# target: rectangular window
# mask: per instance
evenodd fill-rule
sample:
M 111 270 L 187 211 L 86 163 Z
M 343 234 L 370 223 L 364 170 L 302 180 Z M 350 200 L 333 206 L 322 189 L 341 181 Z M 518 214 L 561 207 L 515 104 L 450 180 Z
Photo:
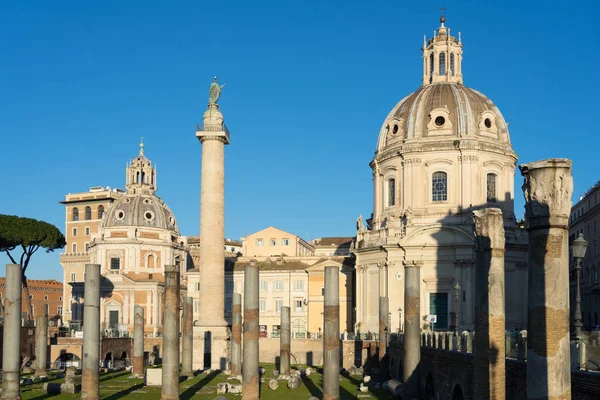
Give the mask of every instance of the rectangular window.
M 296 300 L 295 303 L 295 310 L 296 312 L 300 312 L 303 311 L 303 304 L 302 300 Z
M 274 285 L 273 290 L 276 291 L 282 291 L 283 289 L 283 281 L 279 280 L 278 280 L 274 282 Z
M 261 299 L 259 303 L 259 308 L 261 312 L 264 312 L 266 309 L 266 305 L 265 300 Z
M 198 292 L 200 291 L 200 284 L 199 282 L 195 282 L 195 291 Z
M 74 243 L 72 245 L 72 253 L 76 253 L 77 251 L 77 245 L 78 244 Z
M 387 200 L 387 205 L 390 206 L 394 206 L 395 204 L 395 200 L 396 196 L 395 191 L 396 188 L 395 179 L 390 179 L 388 180 L 387 191 L 387 195 L 388 199 Z
M 85 252 L 89 252 L 89 243 L 85 243 Z
M 46 315 L 49 315 L 50 313 L 50 308 L 49 304 L 45 304 L 44 307 L 45 305 L 45 311 Z
M 325 294 L 325 292 L 324 287 L 321 287 L 321 296 L 324 296 Z
M 194 312 L 199 312 L 199 300 L 194 300 Z
M 76 282 L 76 273 L 74 272 L 72 272 L 70 278 L 70 282 Z
M 303 291 L 304 289 L 304 281 L 302 280 L 295 280 L 294 283 L 294 290 L 299 291 Z
M 62 315 L 63 311 L 63 306 L 61 305 L 57 307 L 57 313 L 58 315 Z
M 120 268 L 120 258 L 111 258 L 111 270 L 119 270 Z
M 276 246 L 277 240 L 275 239 L 270 239 L 269 242 L 269 246 Z
M 90 235 L 90 229 L 91 228 L 87 227 L 85 229 L 85 235 L 88 236 Z
M 283 307 L 283 300 L 281 299 L 276 299 L 275 302 L 275 306 L 276 312 L 281 312 L 281 308 Z
M 260 291 L 262 292 L 266 292 L 268 289 L 268 285 L 267 281 L 260 280 Z
M 289 246 L 290 242 L 291 241 L 287 238 L 283 238 L 285 239 L 282 239 L 281 244 L 283 246 Z
M 432 326 L 436 330 L 440 329 L 444 330 L 448 329 L 448 293 L 430 293 L 430 310 L 429 315 L 437 315 L 437 322 Z
M 77 236 L 77 228 L 73 228 L 72 231 L 72 236 Z
M 261 237 L 260 239 L 256 239 L 255 244 L 256 247 L 263 247 L 264 245 L 264 241 Z

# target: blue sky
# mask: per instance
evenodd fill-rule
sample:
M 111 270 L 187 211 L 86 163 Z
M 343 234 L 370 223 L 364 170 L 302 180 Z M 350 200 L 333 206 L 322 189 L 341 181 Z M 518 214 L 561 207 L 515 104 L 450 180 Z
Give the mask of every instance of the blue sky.
M 47 220 L 64 230 L 64 207 L 58 203 L 68 193 L 88 190 L 92 186 L 124 187 L 125 162 L 137 154 L 140 135 L 144 137 L 146 155 L 158 165 L 158 194 L 171 206 L 183 235 L 199 234 L 200 145 L 195 136 L 195 124 L 201 122 L 207 101 L 207 90 L 214 74 L 226 85 L 219 102 L 233 140 L 226 150 L 226 236 L 235 239 L 271 225 L 308 238 L 353 235 L 357 215 L 368 216 L 372 210 L 372 184 L 369 163 L 373 155 L 380 126 L 393 105 L 419 87 L 422 71 L 421 47 L 424 33 L 429 37 L 439 25 L 440 2 L 359 1 L 212 1 L 3 2 L 0 8 L 0 132 L 3 150 L 0 157 L 0 212 Z M 522 163 L 554 156 L 574 159 L 575 199 L 600 178 L 596 171 L 598 140 L 596 100 L 600 87 L 594 68 L 599 65 L 596 3 L 591 1 L 552 3 L 536 1 L 445 1 L 447 24 L 454 34 L 461 30 L 464 47 L 464 84 L 488 95 L 498 106 L 509 123 L 513 145 Z M 56 254 L 36 254 L 30 269 L 30 278 L 63 278 Z M 522 179 L 517 172 L 515 194 L 517 215 L 523 215 Z M 1 255 L 0 274 L 9 258 Z

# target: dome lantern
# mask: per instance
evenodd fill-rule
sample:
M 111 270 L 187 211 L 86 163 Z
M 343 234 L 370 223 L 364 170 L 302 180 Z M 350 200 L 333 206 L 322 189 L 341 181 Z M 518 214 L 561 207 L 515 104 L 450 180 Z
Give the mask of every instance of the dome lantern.
M 462 61 L 462 44 L 460 38 L 460 32 L 458 39 L 450 34 L 450 29 L 445 26 L 446 19 L 443 15 L 440 19 L 440 27 L 434 33 L 434 37 L 428 40 L 425 37 L 423 48 L 423 86 L 435 83 L 442 82 L 463 83 L 462 69 L 461 65 Z
M 144 147 L 143 138 L 141 139 L 139 155 L 128 163 L 126 167 L 126 188 L 128 192 L 134 194 L 138 193 L 149 194 L 153 194 L 156 190 L 156 168 L 153 166 L 151 161 L 144 156 Z

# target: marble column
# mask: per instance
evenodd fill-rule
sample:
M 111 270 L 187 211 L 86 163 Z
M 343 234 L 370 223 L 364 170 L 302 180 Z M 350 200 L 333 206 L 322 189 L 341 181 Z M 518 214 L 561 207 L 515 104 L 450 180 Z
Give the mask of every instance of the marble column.
M 219 104 L 211 103 L 203 117 L 204 124 L 203 129 L 198 128 L 196 134 L 202 145 L 200 220 L 199 277 L 200 286 L 199 297 L 199 305 L 200 315 L 197 325 L 200 329 L 195 334 L 204 340 L 203 346 L 195 346 L 205 348 L 208 353 L 195 355 L 195 365 L 210 363 L 202 366 L 214 369 L 225 369 L 227 354 L 228 341 L 227 322 L 224 316 L 225 281 L 224 264 L 224 146 L 229 143 L 229 133 L 225 126 L 222 114 L 219 110 Z
M 133 361 L 133 376 L 138 377 L 144 377 L 144 310 L 142 306 L 136 305 L 134 307 L 134 338 Z
M 339 399 L 340 346 L 339 309 L 339 267 L 329 266 L 324 267 L 324 282 L 325 286 L 324 305 L 324 323 L 323 346 L 323 400 L 332 400 Z
M 474 398 L 484 400 L 502 400 L 506 398 L 505 367 L 505 268 L 504 261 L 505 243 L 504 220 L 501 210 L 497 208 L 488 208 L 474 211 L 476 264 L 475 277 L 475 330 L 476 334 L 474 340 Z
M 291 328 L 290 311 L 290 307 L 286 306 L 281 308 L 280 353 L 280 375 L 291 375 L 290 363 L 291 341 Z
M 405 263 L 405 282 L 404 315 L 404 344 L 405 350 L 404 354 L 403 377 L 404 381 L 403 394 L 403 399 L 408 400 L 420 399 L 420 376 L 419 365 L 421 356 L 420 339 L 421 318 L 420 313 L 420 269 L 423 263 L 419 261 L 413 261 Z
M 519 166 L 524 179 L 525 214 L 528 226 L 529 247 L 528 296 L 528 332 L 527 393 L 528 399 L 571 399 L 571 393 L 569 315 L 569 268 L 568 227 L 573 187 L 571 172 L 572 161 L 566 159 L 547 159 Z
M 244 295 L 243 350 L 243 362 L 242 366 L 243 376 L 243 385 L 242 400 L 255 400 L 259 399 L 259 375 L 258 371 L 259 363 L 259 273 L 258 268 L 255 262 L 252 262 L 245 266 L 244 277 Z
M 47 377 L 47 364 L 48 342 L 48 315 L 44 313 L 37 318 L 36 333 L 36 363 L 35 374 L 40 377 Z
M 82 388 L 81 399 L 99 400 L 99 364 L 100 342 L 100 264 L 85 264 L 85 270 L 84 294 L 83 353 L 82 364 L 83 368 L 82 373 Z
M 165 265 L 165 281 L 163 325 L 163 352 L 162 375 L 162 385 L 161 400 L 172 400 L 179 399 L 179 356 L 180 350 L 179 346 L 180 320 L 180 303 L 179 299 L 180 293 L 180 265 Z
M 240 375 L 242 371 L 241 366 L 241 355 L 242 325 L 241 302 L 241 294 L 237 293 L 233 293 L 232 310 L 232 335 L 231 376 L 236 376 Z
M 182 322 L 182 368 L 181 375 L 189 377 L 193 377 L 192 355 L 193 355 L 193 297 L 185 297 L 184 300 Z
M 6 264 L 6 283 L 4 304 L 5 306 L 5 315 L 3 333 L 3 349 L 2 360 L 3 364 L 2 399 L 11 400 L 15 400 L 20 399 L 20 366 L 21 330 L 21 308 L 22 274 L 21 266 L 18 264 Z

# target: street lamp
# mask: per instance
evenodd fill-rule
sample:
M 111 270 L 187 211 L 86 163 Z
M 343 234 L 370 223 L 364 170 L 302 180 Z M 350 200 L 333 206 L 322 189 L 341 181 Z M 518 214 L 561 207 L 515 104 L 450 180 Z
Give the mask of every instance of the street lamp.
M 454 325 L 455 331 L 455 336 L 458 337 L 459 326 L 459 302 L 460 298 L 461 288 L 458 282 L 457 282 L 455 286 L 453 287 L 455 300 L 455 321 Z
M 576 335 L 579 340 L 579 336 L 580 338 L 582 327 L 581 297 L 580 288 L 581 262 L 585 256 L 588 245 L 588 242 L 584 238 L 582 233 L 579 233 L 578 238 L 574 240 L 572 245 L 573 253 L 576 263 L 575 269 L 576 273 L 576 288 L 575 311 L 575 324 Z
M 401 332 L 403 331 L 402 326 L 402 309 L 400 305 L 398 309 L 399 317 L 399 332 Z

